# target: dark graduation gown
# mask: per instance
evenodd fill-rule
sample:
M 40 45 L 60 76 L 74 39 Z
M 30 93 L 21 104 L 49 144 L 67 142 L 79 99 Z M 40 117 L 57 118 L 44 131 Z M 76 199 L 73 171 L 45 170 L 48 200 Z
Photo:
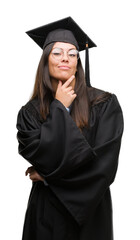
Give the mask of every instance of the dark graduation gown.
M 39 114 L 39 105 L 37 99 L 32 100 L 20 109 L 18 116 L 17 123 L 19 147 L 19 153 L 34 166 L 37 171 L 45 178 L 45 183 L 40 181 L 33 183 L 27 207 L 23 232 L 23 240 L 94 240 L 113 240 L 112 217 L 112 209 L 110 191 L 109 187 L 114 180 L 118 164 L 118 159 L 123 129 L 123 120 L 122 111 L 115 94 L 110 94 L 108 98 L 103 102 L 91 106 L 90 110 L 89 127 L 80 131 L 73 120 L 70 114 L 61 102 L 55 99 L 52 102 L 50 106 L 50 112 L 47 117 L 46 121 L 42 121 Z M 90 88 L 90 100 L 94 100 L 94 98 L 102 94 L 103 92 L 94 88 Z

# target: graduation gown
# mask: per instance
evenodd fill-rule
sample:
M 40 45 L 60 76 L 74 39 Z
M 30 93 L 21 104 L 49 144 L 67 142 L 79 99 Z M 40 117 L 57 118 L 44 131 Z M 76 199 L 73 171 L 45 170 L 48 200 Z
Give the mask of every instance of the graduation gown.
M 50 106 L 50 112 L 45 121 L 41 120 L 39 112 L 39 104 L 37 99 L 31 100 L 19 110 L 17 121 L 17 127 L 18 131 L 17 136 L 19 143 L 19 153 L 28 161 L 32 164 L 35 168 L 45 179 L 44 183 L 40 181 L 33 183 L 27 207 L 23 232 L 23 240 L 94 240 L 113 240 L 112 215 L 112 208 L 110 190 L 110 186 L 114 180 L 118 165 L 118 159 L 123 129 L 123 120 L 122 111 L 116 96 L 111 93 L 106 100 L 100 103 L 91 105 L 90 111 L 89 126 L 80 131 L 73 120 L 70 114 L 61 102 L 55 99 L 52 102 Z M 90 88 L 89 91 L 90 100 L 94 100 L 95 97 L 100 96 L 103 92 L 94 88 Z

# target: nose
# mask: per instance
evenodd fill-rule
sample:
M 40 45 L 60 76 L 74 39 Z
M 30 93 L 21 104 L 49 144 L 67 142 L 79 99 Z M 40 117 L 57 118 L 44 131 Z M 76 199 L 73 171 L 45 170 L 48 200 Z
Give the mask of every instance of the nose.
M 68 60 L 68 55 L 66 51 L 64 51 L 63 54 L 62 61 L 68 61 L 69 59 Z

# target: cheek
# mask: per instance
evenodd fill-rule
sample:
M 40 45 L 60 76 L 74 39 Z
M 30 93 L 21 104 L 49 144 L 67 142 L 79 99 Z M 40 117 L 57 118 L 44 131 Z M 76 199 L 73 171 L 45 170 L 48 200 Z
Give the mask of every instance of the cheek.
M 77 71 L 77 63 L 76 63 L 72 65 L 71 68 L 71 75 L 75 75 Z
M 77 63 L 75 63 L 72 68 L 72 69 L 74 73 L 74 75 L 77 71 Z
M 50 77 L 51 76 L 53 76 L 57 71 L 57 67 L 56 67 L 57 65 L 58 64 L 50 59 L 49 60 L 48 64 L 49 70 Z

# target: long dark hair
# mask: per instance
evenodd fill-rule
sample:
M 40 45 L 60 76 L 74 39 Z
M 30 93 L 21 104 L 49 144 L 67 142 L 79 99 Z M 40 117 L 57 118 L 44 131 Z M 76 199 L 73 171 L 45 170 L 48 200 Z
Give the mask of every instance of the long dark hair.
M 45 120 L 47 115 L 49 112 L 49 108 L 51 103 L 54 98 L 54 91 L 52 87 L 51 81 L 49 73 L 48 62 L 48 57 L 54 44 L 55 43 L 50 43 L 44 50 L 38 66 L 33 93 L 31 99 L 38 98 L 40 102 L 40 111 L 41 117 Z M 78 60 L 77 67 L 77 71 L 75 76 L 76 78 L 75 91 L 77 95 L 75 99 L 72 104 L 71 112 L 71 116 L 75 122 L 77 126 L 81 129 L 84 127 L 88 126 L 89 112 L 89 101 L 88 97 L 87 90 L 84 73 L 80 58 Z

